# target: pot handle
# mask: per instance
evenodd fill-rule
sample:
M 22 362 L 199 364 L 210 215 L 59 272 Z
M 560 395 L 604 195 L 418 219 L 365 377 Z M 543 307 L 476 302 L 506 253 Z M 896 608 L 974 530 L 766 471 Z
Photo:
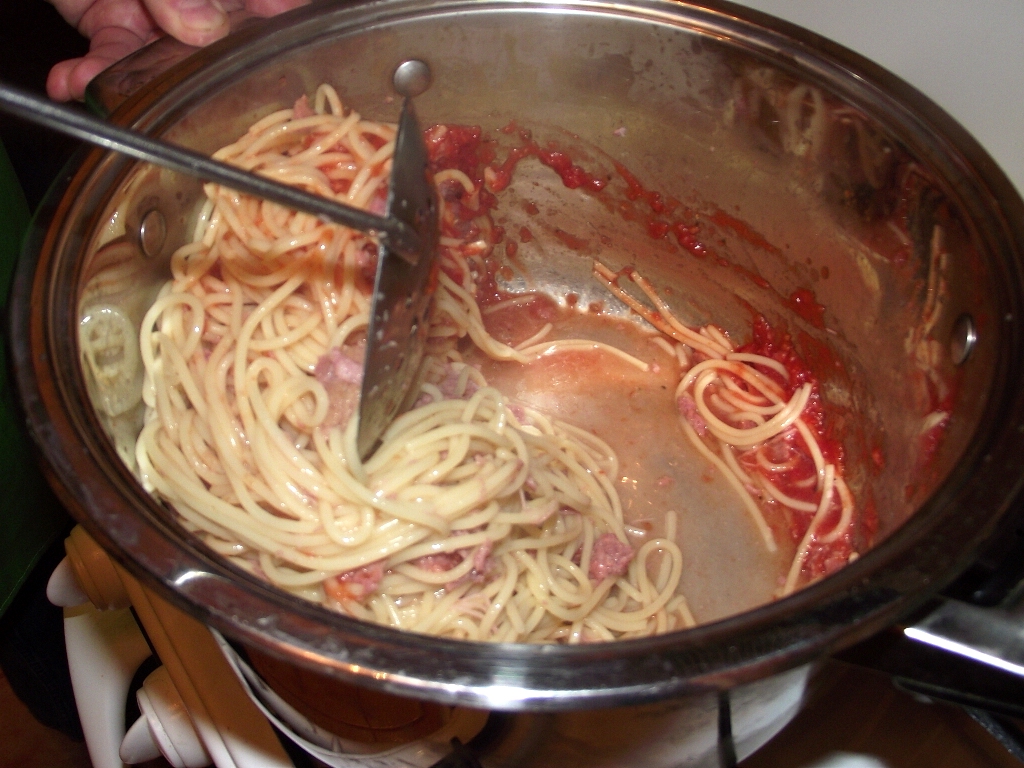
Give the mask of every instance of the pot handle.
M 911 625 L 891 628 L 839 654 L 838 659 L 889 674 L 897 686 L 914 694 L 1015 718 L 1024 718 L 1024 604 L 1009 608 L 984 608 L 956 600 L 943 600 L 921 620 Z
M 1016 499 L 976 561 L 937 598 L 901 626 L 893 627 L 839 654 L 837 658 L 890 674 L 896 685 L 915 694 L 951 702 L 969 708 L 1016 718 L 1024 717 L 1024 497 Z
M 1021 680 L 1021 686 L 1024 691 L 1024 605 L 1018 604 L 1011 607 L 988 608 L 969 604 L 958 600 L 945 600 L 938 608 L 916 624 L 903 629 L 904 636 L 916 643 L 961 657 L 1014 675 Z M 1024 699 L 1018 696 L 1017 704 L 1024 713 Z
M 92 112 L 105 117 L 113 112 L 132 95 L 171 68 L 202 49 L 181 42 L 169 35 L 165 35 L 113 64 L 90 81 L 85 91 L 85 103 Z M 264 19 L 243 10 L 229 13 L 231 35 Z
M 916 694 L 1015 718 L 1024 718 L 1024 579 L 1021 575 L 1024 553 L 1024 533 L 1017 525 L 1013 535 L 1001 539 L 1012 543 L 1004 547 L 992 569 L 976 564 L 975 570 L 985 573 L 983 579 L 969 572 L 907 624 L 891 628 L 839 654 L 837 658 L 890 674 L 897 686 Z

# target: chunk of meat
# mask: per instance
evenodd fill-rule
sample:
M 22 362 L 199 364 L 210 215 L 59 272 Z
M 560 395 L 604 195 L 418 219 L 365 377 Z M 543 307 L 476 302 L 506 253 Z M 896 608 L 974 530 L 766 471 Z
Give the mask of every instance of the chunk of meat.
M 476 383 L 472 380 L 468 380 L 463 391 L 459 391 L 460 372 L 455 369 L 451 364 L 446 364 L 444 377 L 437 385 L 446 399 L 469 398 L 477 391 L 478 387 Z
M 313 116 L 315 113 L 309 103 L 308 96 L 304 94 L 297 99 L 293 107 L 293 119 L 301 119 Z
M 386 186 L 381 186 L 370 200 L 367 206 L 367 210 L 378 215 L 385 215 L 387 206 L 387 196 L 388 194 Z
M 383 559 L 324 580 L 323 584 L 326 594 L 331 598 L 339 602 L 353 601 L 358 602 L 363 602 L 378 589 L 385 572 Z
M 450 589 L 466 581 L 480 583 L 486 580 L 493 567 L 493 560 L 491 556 L 493 549 L 493 542 L 486 540 L 475 548 L 467 548 L 454 551 L 427 555 L 414 559 L 411 564 L 430 572 L 439 573 L 451 570 L 464 562 L 467 557 L 472 557 L 472 566 L 471 571 L 445 587 Z
M 489 540 L 485 540 L 476 550 L 473 557 L 473 569 L 470 575 L 476 580 L 481 581 L 485 579 L 490 571 L 492 566 L 492 560 L 491 556 L 493 549 L 493 542 Z
M 423 570 L 433 573 L 439 573 L 451 570 L 463 562 L 464 556 L 458 552 L 443 552 L 435 554 L 425 555 L 411 561 L 411 564 Z
M 589 576 L 592 580 L 601 581 L 609 577 L 619 577 L 626 573 L 635 553 L 630 545 L 619 540 L 614 533 L 605 533 L 598 537 L 594 543 L 589 568 Z
M 788 442 L 788 438 L 789 432 L 771 439 L 765 444 L 764 449 L 765 458 L 770 462 L 775 464 L 782 465 L 790 462 L 796 449 Z
M 314 369 L 314 374 L 319 381 L 325 385 L 338 381 L 353 384 L 361 385 L 363 373 L 363 367 L 362 362 L 356 360 L 340 348 L 333 348 L 319 358 Z
M 358 405 L 363 376 L 363 363 L 354 359 L 352 355 L 363 355 L 363 348 L 359 347 L 333 348 L 319 358 L 314 368 L 314 376 L 325 387 L 329 400 L 328 411 L 321 426 L 325 428 L 344 427 L 355 412 Z
M 678 399 L 677 405 L 681 414 L 700 437 L 704 437 L 708 431 L 708 425 L 700 414 L 693 398 L 688 394 L 683 394 Z
M 379 249 L 375 243 L 367 243 L 356 253 L 356 268 L 365 280 L 372 285 L 375 280 L 376 273 L 379 256 Z M 380 213 L 385 213 L 382 207 Z

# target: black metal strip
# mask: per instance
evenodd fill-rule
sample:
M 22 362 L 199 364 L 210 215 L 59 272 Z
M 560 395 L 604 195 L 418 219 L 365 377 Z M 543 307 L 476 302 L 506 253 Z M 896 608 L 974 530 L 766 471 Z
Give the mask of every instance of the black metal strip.
M 728 691 L 721 691 L 718 696 L 718 742 L 719 764 L 721 768 L 737 768 L 737 757 L 731 718 L 731 705 Z

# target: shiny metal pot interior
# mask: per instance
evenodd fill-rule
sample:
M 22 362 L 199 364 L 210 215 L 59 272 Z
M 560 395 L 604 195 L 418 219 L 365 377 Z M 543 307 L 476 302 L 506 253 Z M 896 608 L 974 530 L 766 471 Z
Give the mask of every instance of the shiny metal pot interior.
M 787 328 L 819 378 L 830 406 L 843 415 L 851 485 L 879 511 L 875 546 L 841 571 L 790 597 L 682 633 L 588 647 L 504 646 L 447 641 L 359 623 L 291 598 L 218 560 L 145 493 L 118 457 L 86 394 L 76 341 L 77 311 L 98 250 L 120 235 L 139 259 L 137 321 L 166 269 L 168 255 L 190 232 L 201 193 L 200 184 L 98 152 L 84 153 L 72 178 L 49 199 L 21 266 L 14 301 L 14 355 L 28 420 L 67 505 L 105 548 L 173 601 L 230 636 L 307 666 L 430 699 L 502 709 L 565 709 L 647 701 L 711 687 L 728 687 L 793 667 L 860 640 L 915 608 L 967 566 L 1002 522 L 1018 489 L 1024 430 L 1021 386 L 1024 206 L 1008 181 L 967 134 L 920 94 L 868 62 L 802 30 L 729 5 L 643 1 L 616 4 L 399 0 L 360 4 L 320 4 L 254 26 L 191 57 L 129 100 L 113 117 L 203 152 L 230 142 L 255 120 L 330 81 L 346 102 L 370 118 L 395 119 L 398 107 L 387 86 L 396 63 L 414 57 L 430 64 L 435 84 L 417 103 L 423 121 L 474 124 L 495 130 L 513 121 L 575 149 L 575 159 L 614 178 L 600 196 L 568 191 L 545 168 L 524 165 L 496 215 L 508 232 L 524 224 L 526 195 L 543 212 L 529 221 L 539 240 L 518 257 L 535 283 L 592 300 L 604 298 L 589 272 L 596 255 L 614 268 L 638 264 L 689 321 L 715 322 L 743 339 L 749 332 L 751 306 Z M 650 190 L 663 190 L 696 211 L 715 258 L 697 259 L 668 238 L 651 238 L 645 213 L 629 199 L 614 163 L 621 163 Z M 919 384 L 925 368 L 953 385 L 953 416 L 933 458 L 918 467 L 920 434 L 926 411 Z M 809 314 L 793 297 L 809 289 L 824 315 Z M 557 232 L 584 233 L 586 244 L 572 247 Z M 905 222 L 909 237 L 896 238 L 893 222 Z

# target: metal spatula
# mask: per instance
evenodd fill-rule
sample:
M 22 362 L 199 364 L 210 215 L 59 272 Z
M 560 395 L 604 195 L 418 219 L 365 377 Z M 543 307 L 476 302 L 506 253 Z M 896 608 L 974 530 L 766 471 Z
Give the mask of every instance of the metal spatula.
M 0 82 L 0 110 L 83 140 L 202 180 L 212 182 L 378 236 L 380 248 L 366 352 L 357 444 L 361 457 L 368 458 L 401 407 L 413 383 L 422 357 L 426 336 L 426 317 L 433 291 L 428 290 L 438 233 L 436 194 L 429 171 L 426 147 L 410 99 L 429 86 L 429 72 L 421 62 L 406 62 L 396 71 L 395 86 L 405 97 L 398 130 L 386 216 L 381 216 L 294 188 L 166 142 L 112 124 Z
M 415 262 L 386 242 L 380 252 L 374 289 L 359 410 L 357 449 L 363 459 L 372 454 L 384 432 L 398 414 L 416 378 L 423 357 L 428 331 L 427 317 L 433 293 L 432 274 L 439 227 L 436 191 L 429 171 L 427 151 L 410 97 L 406 97 L 399 123 L 386 214 L 406 224 L 418 238 L 421 250 Z

